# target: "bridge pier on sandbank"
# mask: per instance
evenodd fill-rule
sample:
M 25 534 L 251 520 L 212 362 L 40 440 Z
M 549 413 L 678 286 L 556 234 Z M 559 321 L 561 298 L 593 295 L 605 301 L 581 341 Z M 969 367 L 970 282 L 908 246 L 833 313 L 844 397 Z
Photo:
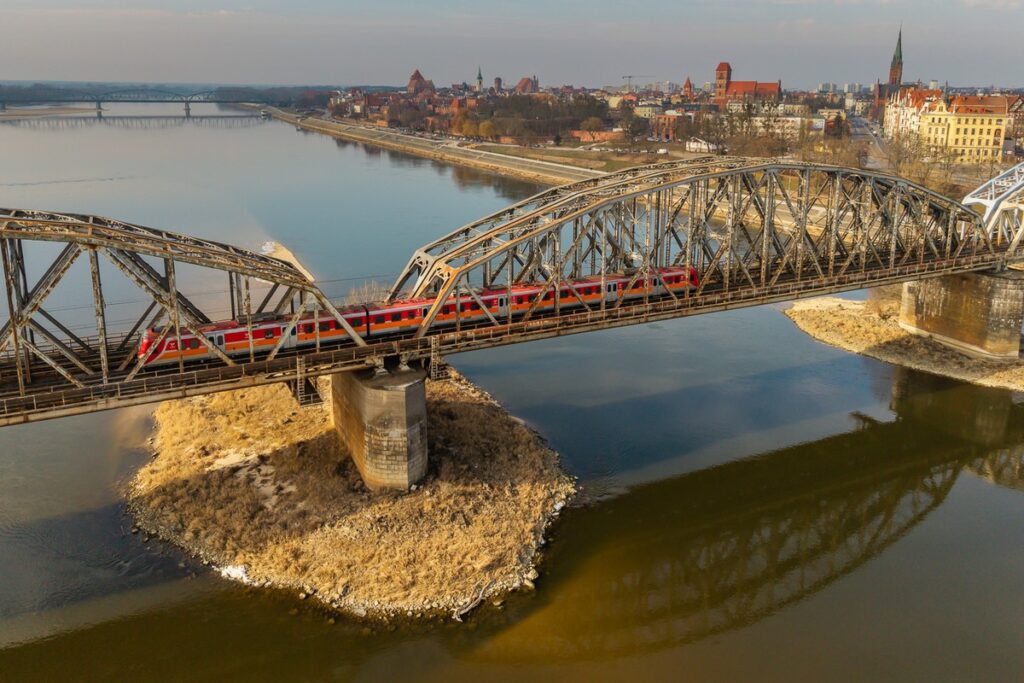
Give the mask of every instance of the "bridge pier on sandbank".
M 912 333 L 932 338 L 941 343 L 973 357 L 988 360 L 1017 360 L 1020 353 L 1021 326 L 1024 321 L 1024 272 L 1013 270 L 964 273 L 904 283 L 899 320 L 899 326 Z
M 356 372 L 338 372 L 329 377 L 330 408 L 334 427 L 348 448 L 365 484 L 373 490 L 390 489 L 406 490 L 423 479 L 427 469 L 427 430 L 425 372 L 418 370 L 399 370 L 385 374 L 368 370 Z

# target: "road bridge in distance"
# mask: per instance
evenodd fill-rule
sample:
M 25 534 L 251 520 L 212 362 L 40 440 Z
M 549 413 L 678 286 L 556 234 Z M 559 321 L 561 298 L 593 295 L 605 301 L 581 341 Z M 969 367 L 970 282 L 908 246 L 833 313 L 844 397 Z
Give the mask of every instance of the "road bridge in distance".
M 134 87 L 92 91 L 84 89 L 65 89 L 58 92 L 37 92 L 29 89 L 22 92 L 16 91 L 0 95 L 0 111 L 4 111 L 10 106 L 26 106 L 93 103 L 98 116 L 102 117 L 102 105 L 112 103 L 166 103 L 182 105 L 186 116 L 191 116 L 191 105 L 202 103 L 223 104 L 243 104 L 246 100 L 226 96 L 214 90 L 186 93 L 169 89 Z
M 635 168 L 554 188 L 461 227 L 415 251 L 392 288 L 386 306 L 399 307 L 415 300 L 416 317 L 393 333 L 363 325 L 356 325 L 296 266 L 232 246 L 101 217 L 20 209 L 0 209 L 0 239 L 7 319 L 0 328 L 0 426 L 271 383 L 290 382 L 302 398 L 314 394 L 311 380 L 338 372 L 422 365 L 436 371 L 445 355 L 546 338 L 902 282 L 960 282 L 975 273 L 998 271 L 1024 259 L 1022 216 L 1024 164 L 992 180 L 961 203 L 899 178 L 870 171 L 787 161 L 712 156 Z M 1014 279 L 997 276 L 986 284 L 999 310 L 958 311 L 953 327 L 971 328 L 965 349 L 1005 351 L 1008 309 L 1015 316 L 1017 346 L 1024 295 Z M 91 289 L 91 331 L 83 334 L 47 297 L 78 269 L 78 282 Z M 115 329 L 103 283 L 113 274 L 139 289 L 147 305 Z M 177 341 L 175 362 L 152 365 L 139 354 L 142 332 L 160 330 L 160 342 Z M 930 305 L 909 324 L 946 340 L 957 336 L 945 312 Z M 310 315 L 345 333 L 302 346 L 290 343 Z M 226 319 L 245 331 L 245 352 L 228 352 L 207 326 Z M 185 296 L 202 283 L 228 281 L 226 290 L 212 299 Z M 277 335 L 264 345 L 253 331 L 266 320 L 279 320 Z M 672 287 L 666 272 L 693 272 L 694 286 Z M 192 349 L 182 349 L 182 336 L 194 338 Z M 990 327 L 1001 335 L 995 342 L 984 337 Z

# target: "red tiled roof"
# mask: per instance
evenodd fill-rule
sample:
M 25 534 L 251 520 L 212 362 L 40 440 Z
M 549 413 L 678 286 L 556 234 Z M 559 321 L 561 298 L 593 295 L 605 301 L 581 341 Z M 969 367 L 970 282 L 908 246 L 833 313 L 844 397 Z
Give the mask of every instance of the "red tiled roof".
M 716 68 L 715 70 L 716 72 L 724 70 L 728 70 L 731 71 L 731 65 L 727 62 L 721 62 Z
M 726 90 L 726 97 L 737 97 L 763 95 L 776 95 L 780 94 L 780 85 L 778 82 L 766 83 L 760 83 L 756 81 L 731 81 Z
M 1007 98 L 1000 96 L 955 96 L 950 100 L 951 109 L 958 112 L 1003 114 L 1007 113 L 1009 107 Z

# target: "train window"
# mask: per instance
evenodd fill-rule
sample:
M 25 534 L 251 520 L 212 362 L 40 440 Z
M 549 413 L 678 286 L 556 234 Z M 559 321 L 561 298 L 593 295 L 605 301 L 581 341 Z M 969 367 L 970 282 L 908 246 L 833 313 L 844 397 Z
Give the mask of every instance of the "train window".
M 297 327 L 293 327 L 291 330 L 291 336 L 296 336 L 298 331 Z
M 223 346 L 224 342 L 224 337 L 220 335 L 218 335 L 217 340 L 217 344 Z
M 381 324 L 385 323 L 385 316 L 375 316 L 374 321 L 375 324 Z
M 272 329 L 266 329 L 264 332 L 264 338 L 267 339 L 272 339 L 274 336 L 274 330 Z
M 391 315 L 391 321 L 393 322 L 400 321 L 402 316 L 401 317 L 401 313 L 395 313 Z
M 550 300 L 554 298 L 554 292 L 550 291 L 549 291 L 545 293 L 544 298 L 546 300 Z
M 194 338 L 190 340 L 189 339 L 188 346 L 189 348 L 194 349 L 198 349 L 200 345 L 200 341 L 198 339 Z
M 470 304 L 471 311 L 472 309 L 473 311 L 480 310 L 480 306 L 478 303 L 474 302 Z
M 452 307 L 446 304 L 443 308 L 442 313 L 445 314 L 450 314 L 452 311 Z
M 499 301 L 498 305 L 502 307 L 505 306 L 505 298 L 503 297 L 499 299 Z

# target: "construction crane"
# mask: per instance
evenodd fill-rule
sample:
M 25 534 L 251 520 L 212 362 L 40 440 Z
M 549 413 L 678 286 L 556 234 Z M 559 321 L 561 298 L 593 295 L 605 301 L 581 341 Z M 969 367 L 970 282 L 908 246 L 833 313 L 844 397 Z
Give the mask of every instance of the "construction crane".
M 632 92 L 632 79 L 634 78 L 649 77 L 646 75 L 640 74 L 642 75 L 625 75 L 620 78 L 627 80 L 627 92 Z

